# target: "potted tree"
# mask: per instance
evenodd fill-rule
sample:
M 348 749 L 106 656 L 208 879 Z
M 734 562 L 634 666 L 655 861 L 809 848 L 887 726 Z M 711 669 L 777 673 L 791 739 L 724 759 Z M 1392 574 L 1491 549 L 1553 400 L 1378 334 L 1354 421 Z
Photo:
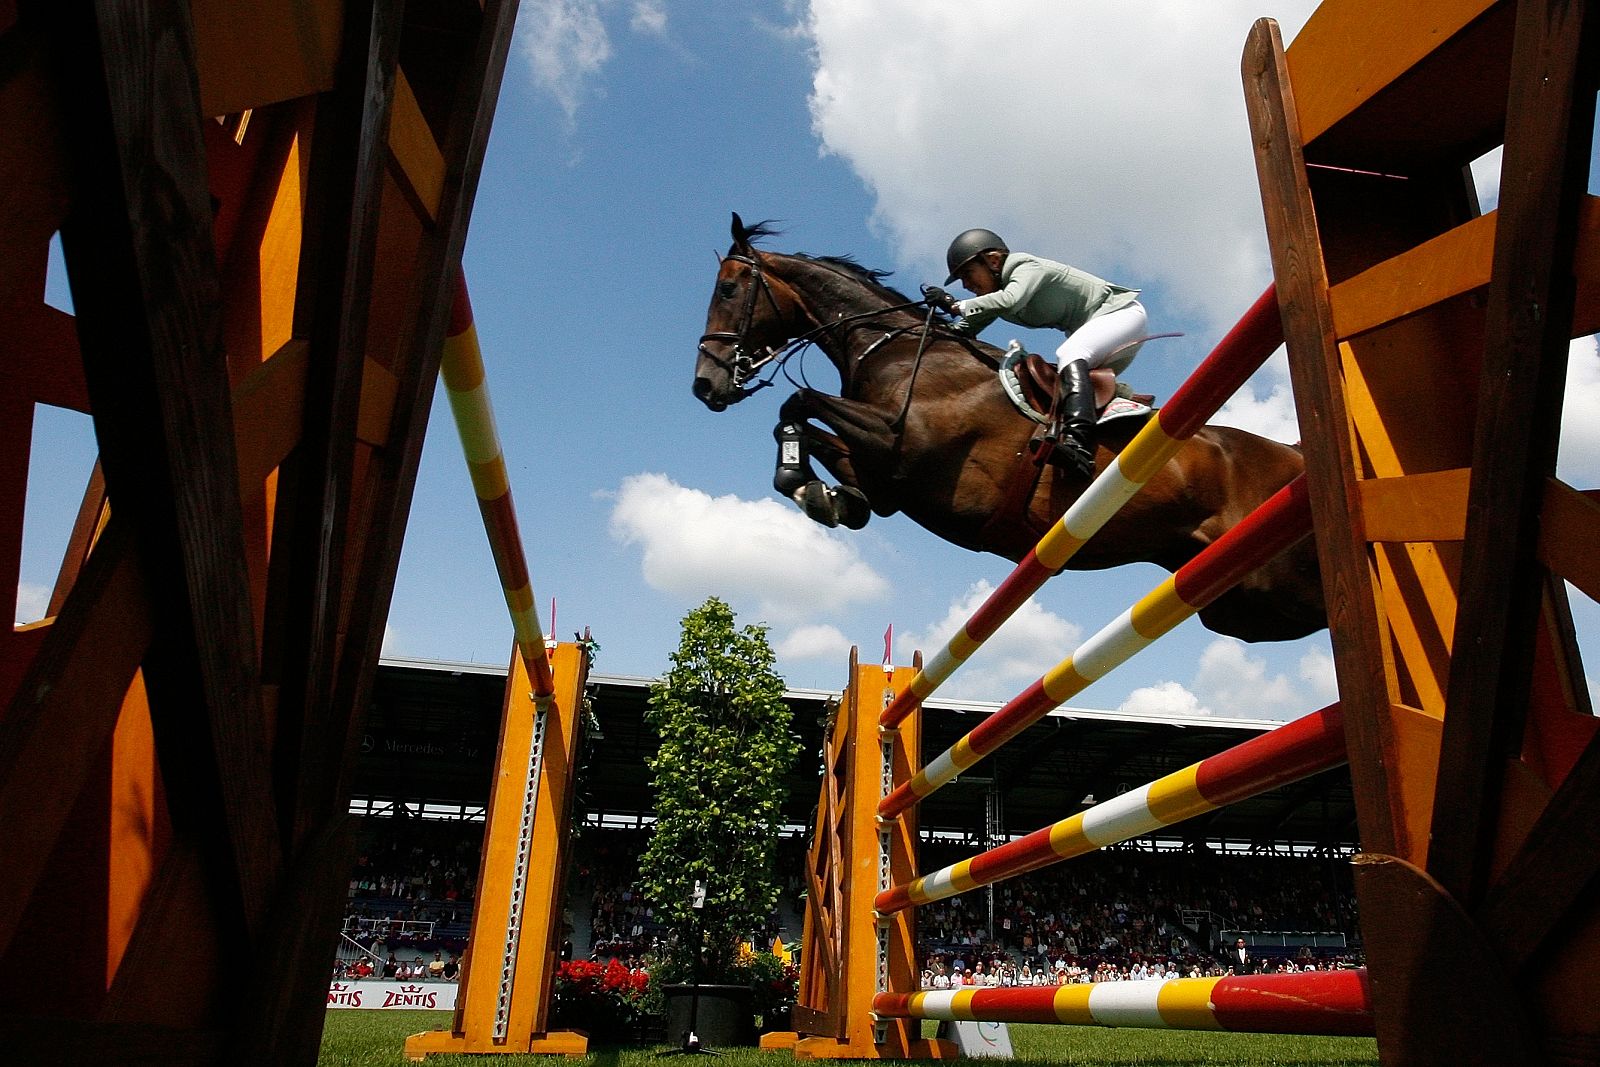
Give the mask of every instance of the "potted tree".
M 659 733 L 659 749 L 650 762 L 657 809 L 651 840 L 640 861 L 640 883 L 667 935 L 653 962 L 652 977 L 666 997 L 669 1040 L 688 1042 L 689 1016 L 699 1042 L 706 1045 L 750 1043 L 754 1040 L 752 990 L 758 967 L 744 943 L 762 931 L 780 893 L 773 869 L 786 776 L 799 745 L 790 730 L 791 714 L 763 626 L 735 627 L 734 612 L 714 596 L 685 616 L 669 672 L 652 687 L 645 719 Z

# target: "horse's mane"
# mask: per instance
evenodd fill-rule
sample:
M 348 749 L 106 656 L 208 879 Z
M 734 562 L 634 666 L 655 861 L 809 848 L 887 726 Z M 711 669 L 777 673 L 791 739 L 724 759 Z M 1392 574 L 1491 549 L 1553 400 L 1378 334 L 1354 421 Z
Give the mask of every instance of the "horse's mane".
M 893 272 L 866 267 L 850 255 L 816 256 L 805 253 L 792 253 L 793 257 L 833 268 L 874 289 L 891 302 L 903 304 L 911 302 L 910 298 L 895 288 L 884 284 L 883 279 L 892 276 Z M 760 238 L 779 235 L 782 231 L 774 225 L 774 220 L 765 220 L 744 227 L 745 240 L 753 243 Z

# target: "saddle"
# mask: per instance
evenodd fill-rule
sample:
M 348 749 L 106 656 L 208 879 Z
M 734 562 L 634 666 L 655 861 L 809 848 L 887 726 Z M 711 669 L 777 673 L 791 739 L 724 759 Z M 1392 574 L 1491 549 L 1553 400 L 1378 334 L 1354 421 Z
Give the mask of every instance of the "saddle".
M 1041 425 L 1048 424 L 1056 393 L 1058 373 L 1055 365 L 1040 354 L 1026 352 L 1014 340 L 1002 359 L 998 372 L 1003 386 L 1013 402 L 1023 414 Z M 1128 416 L 1149 414 L 1155 399 L 1151 394 L 1134 393 L 1125 383 L 1118 381 L 1116 395 L 1098 413 L 1100 422 Z

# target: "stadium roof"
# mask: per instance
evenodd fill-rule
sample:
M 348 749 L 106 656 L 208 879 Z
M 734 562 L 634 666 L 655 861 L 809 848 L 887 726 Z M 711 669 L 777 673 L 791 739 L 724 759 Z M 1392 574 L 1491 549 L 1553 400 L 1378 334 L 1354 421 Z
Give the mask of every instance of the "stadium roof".
M 993 804 L 1006 834 L 1024 834 L 1119 793 L 1194 763 L 1279 725 L 1276 721 L 1208 716 L 1168 717 L 1062 707 L 1027 729 L 1022 737 L 922 804 L 923 831 L 979 840 L 983 833 L 987 805 Z M 374 807 L 397 801 L 443 814 L 480 811 L 487 798 L 494 760 L 506 668 L 499 666 L 386 658 L 380 665 L 354 782 L 358 804 Z M 586 747 L 579 804 L 585 818 L 611 825 L 636 825 L 648 818 L 652 804 L 646 760 L 657 744 L 644 716 L 651 679 L 591 672 L 588 685 L 599 730 Z M 1291 844 L 1341 848 L 1355 841 L 1355 818 L 1348 773 L 1340 768 L 1173 827 L 1172 835 L 1266 846 Z M 836 691 L 789 690 L 802 752 L 789 776 L 788 822 L 809 828 L 817 795 L 823 720 Z M 942 752 L 1001 704 L 933 698 L 925 702 L 925 757 Z

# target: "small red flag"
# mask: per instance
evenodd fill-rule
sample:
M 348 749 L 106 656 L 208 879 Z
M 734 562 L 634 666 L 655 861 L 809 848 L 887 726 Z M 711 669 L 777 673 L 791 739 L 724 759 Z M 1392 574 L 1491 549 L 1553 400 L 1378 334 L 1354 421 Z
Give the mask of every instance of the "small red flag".
M 893 626 L 891 622 L 886 630 L 884 637 L 885 642 L 883 660 L 883 665 L 890 665 L 892 662 L 892 648 Z

